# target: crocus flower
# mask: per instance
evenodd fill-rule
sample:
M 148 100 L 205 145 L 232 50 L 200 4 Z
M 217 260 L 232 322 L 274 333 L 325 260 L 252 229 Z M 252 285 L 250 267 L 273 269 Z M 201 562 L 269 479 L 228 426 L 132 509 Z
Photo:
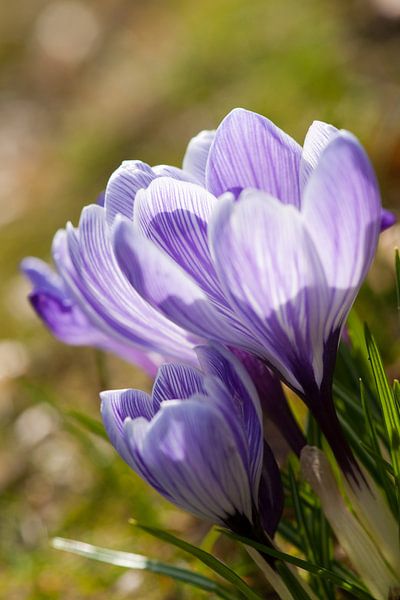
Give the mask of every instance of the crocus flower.
M 114 226 L 114 244 L 118 262 L 131 283 L 141 296 L 178 325 L 200 336 L 244 349 L 260 358 L 280 374 L 283 380 L 299 394 L 313 411 L 328 438 L 343 469 L 354 476 L 354 462 L 338 424 L 332 401 L 331 387 L 338 343 L 345 320 L 374 256 L 382 219 L 380 196 L 374 173 L 364 150 L 353 135 L 319 122 L 314 123 L 307 134 L 303 148 L 264 117 L 244 110 L 234 110 L 219 126 L 209 152 L 205 172 L 205 188 L 196 184 L 163 177 L 136 193 L 133 223 L 120 219 Z
M 165 497 L 178 506 L 202 518 L 247 536 L 265 540 L 263 530 L 272 537 L 279 520 L 282 508 L 282 489 L 278 469 L 268 445 L 263 441 L 261 409 L 254 385 L 240 362 L 226 350 L 213 346 L 204 346 L 197 349 L 202 371 L 184 364 L 167 364 L 160 367 L 151 396 L 136 389 L 102 392 L 102 414 L 106 430 L 113 445 L 130 467 Z
M 205 171 L 209 150 L 215 136 L 215 131 L 203 131 L 191 140 L 184 157 L 182 169 L 166 165 L 150 166 L 140 161 L 125 161 L 110 178 L 104 193 L 100 194 L 96 203 L 83 210 L 78 229 L 68 225 L 66 231 L 57 232 L 53 244 L 53 256 L 57 272 L 38 259 L 28 258 L 22 262 L 22 269 L 34 287 L 29 297 L 34 309 L 57 338 L 69 344 L 94 346 L 114 353 L 146 370 L 149 375 L 154 376 L 160 363 L 172 358 L 196 364 L 194 347 L 202 338 L 189 333 L 168 320 L 141 298 L 125 279 L 117 262 L 110 242 L 112 226 L 117 217 L 132 219 L 134 202 L 138 190 L 146 187 L 153 181 L 161 177 L 167 177 L 201 186 L 205 186 Z M 295 452 L 299 454 L 305 442 L 294 420 L 276 376 L 263 367 L 262 396 L 263 406 L 270 404 L 270 417 L 282 431 Z M 253 370 L 261 384 L 259 367 L 253 365 Z M 254 359 L 247 355 L 246 362 L 248 368 Z M 270 382 L 275 391 L 275 395 L 266 389 Z

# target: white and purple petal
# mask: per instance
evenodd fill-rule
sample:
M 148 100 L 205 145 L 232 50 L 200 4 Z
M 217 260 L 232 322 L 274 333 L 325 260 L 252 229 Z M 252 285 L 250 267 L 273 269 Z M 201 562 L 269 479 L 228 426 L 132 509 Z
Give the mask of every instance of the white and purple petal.
M 182 164 L 184 171 L 191 174 L 200 185 L 205 186 L 206 182 L 206 166 L 211 145 L 215 137 L 215 131 L 206 130 L 201 132 L 190 140 Z
M 62 232 L 54 246 L 54 258 L 59 270 L 81 308 L 96 326 L 106 333 L 125 343 L 130 343 L 147 352 L 157 352 L 166 357 L 174 357 L 196 363 L 193 347 L 193 342 L 189 340 L 187 334 L 160 314 L 141 298 L 129 284 L 120 269 L 113 253 L 103 209 L 93 205 L 86 208 L 82 214 L 79 229 L 68 228 L 67 239 Z
M 126 442 L 135 460 L 144 466 L 141 474 L 145 477 L 145 469 L 150 475 L 152 480 L 157 482 L 157 489 L 179 506 L 203 518 L 222 524 L 231 516 L 238 514 L 252 521 L 252 501 L 248 477 L 230 431 L 219 411 L 200 397 L 191 399 L 181 401 L 175 400 L 163 402 L 157 415 L 146 428 L 145 434 L 138 439 L 134 421 L 126 421 L 124 428 Z
M 121 390 L 104 391 L 100 394 L 101 400 L 101 411 L 104 425 L 108 436 L 112 444 L 125 461 L 134 469 L 136 464 L 132 461 L 131 453 L 124 437 L 124 424 L 126 419 L 135 419 L 142 417 L 150 421 L 154 415 L 154 410 L 151 397 L 140 390 L 125 389 Z
M 355 137 L 341 130 L 325 148 L 305 188 L 302 203 L 302 213 L 308 230 L 317 248 L 323 267 L 329 291 L 328 303 L 326 307 L 325 340 L 334 331 L 341 328 L 375 255 L 381 221 L 381 203 L 379 190 L 375 175 L 366 153 Z
M 122 270 L 133 287 L 143 298 L 169 319 L 181 327 L 201 336 L 223 341 L 229 339 L 233 344 L 243 337 L 243 333 L 236 328 L 238 323 L 226 315 L 222 314 L 193 278 L 177 263 L 154 243 L 143 235 L 138 229 L 129 223 L 121 220 L 114 227 L 114 242 L 115 254 Z
M 233 189 L 253 188 L 262 190 L 280 199 L 282 202 L 299 206 L 300 201 L 299 174 L 301 155 L 301 147 L 289 136 L 264 117 L 253 112 L 242 109 L 236 109 L 227 115 L 218 128 L 209 153 L 206 171 L 206 186 L 208 190 L 217 196 Z
M 222 382 L 227 393 L 223 394 L 218 392 L 212 379 L 206 379 L 206 385 L 209 397 L 221 396 L 226 404 L 227 418 L 233 418 L 240 426 L 246 440 L 248 468 L 255 495 L 257 494 L 259 484 L 262 455 L 263 436 L 261 407 L 257 392 L 245 368 L 233 354 L 220 346 L 215 345 L 199 346 L 196 350 L 202 370 L 206 373 L 212 375 Z
M 169 363 L 161 366 L 158 371 L 153 387 L 152 392 L 153 402 L 159 407 L 161 403 L 166 400 L 181 399 L 187 399 L 196 394 L 206 394 L 204 376 L 199 370 L 188 365 L 180 363 Z
M 198 185 L 175 181 L 169 178 L 159 178 L 151 184 L 147 190 L 143 190 L 138 193 L 135 205 L 134 218 L 135 224 L 142 233 L 164 251 L 189 274 L 208 295 L 222 305 L 226 304 L 218 282 L 208 247 L 207 230 L 207 225 L 217 199 L 203 188 Z
M 210 241 L 218 274 L 232 305 L 264 350 L 260 355 L 276 368 L 290 385 L 300 390 L 304 387 L 301 382 L 305 377 L 321 381 L 323 374 L 322 354 L 323 350 L 323 331 L 327 293 L 325 277 L 317 251 L 305 225 L 302 215 L 292 206 L 283 204 L 276 199 L 256 191 L 248 191 L 241 195 L 237 202 L 226 200 L 220 202 L 210 225 Z M 305 373 L 305 365 L 310 368 Z

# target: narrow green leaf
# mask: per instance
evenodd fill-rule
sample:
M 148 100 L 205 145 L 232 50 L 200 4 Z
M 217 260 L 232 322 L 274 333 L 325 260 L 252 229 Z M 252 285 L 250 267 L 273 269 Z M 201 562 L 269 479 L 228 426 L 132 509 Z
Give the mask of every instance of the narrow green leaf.
M 303 587 L 295 576 L 293 572 L 289 569 L 286 563 L 280 562 L 276 564 L 276 569 L 279 574 L 294 598 L 297 600 L 311 600 L 310 596 Z
M 387 435 L 394 473 L 396 486 L 396 492 L 398 499 L 400 494 L 400 413 L 393 394 L 388 382 L 379 352 L 374 339 L 366 325 L 365 327 L 365 336 L 372 372 L 375 380 L 378 396 L 381 406 Z
M 154 527 L 134 523 L 136 527 L 165 542 L 179 548 L 197 558 L 220 576 L 236 587 L 245 597 L 251 600 L 260 600 L 260 596 L 253 591 L 244 580 L 240 577 L 231 569 L 221 561 L 205 551 L 185 541 L 180 539 L 165 531 Z
M 180 582 L 186 583 L 205 591 L 212 593 L 225 600 L 232 600 L 232 591 L 212 580 L 204 576 L 183 568 L 172 566 L 157 560 L 154 560 L 142 555 L 112 550 L 73 540 L 56 537 L 52 541 L 52 546 L 57 549 L 65 551 L 109 564 L 130 569 L 139 570 L 143 570 L 166 576 Z
M 327 579 L 342 589 L 350 592 L 357 598 L 361 600 L 373 600 L 370 594 L 359 585 L 348 581 L 334 571 L 320 566 L 299 558 L 268 547 L 260 543 L 228 531 L 220 529 L 223 534 L 242 543 L 253 547 L 263 553 L 269 555 L 282 561 L 293 565 L 308 572 Z
M 386 466 L 386 462 L 382 456 L 375 428 L 375 424 L 372 417 L 367 399 L 366 399 L 364 386 L 362 380 L 360 380 L 360 396 L 365 418 L 366 430 L 372 450 L 371 454 L 375 460 L 376 468 L 375 479 L 382 487 L 385 492 L 388 502 L 392 509 L 396 511 L 396 499 L 393 495 L 393 480 L 388 476 L 388 472 Z

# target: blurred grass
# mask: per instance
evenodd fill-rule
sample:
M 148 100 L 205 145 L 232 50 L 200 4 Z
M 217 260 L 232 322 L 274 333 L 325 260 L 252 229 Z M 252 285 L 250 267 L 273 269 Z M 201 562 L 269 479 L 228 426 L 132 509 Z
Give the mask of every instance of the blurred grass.
M 377 169 L 386 206 L 398 209 L 400 186 L 400 22 L 381 16 L 377 7 L 361 1 L 289 0 L 188 0 L 146 1 L 18 0 L 0 7 L 0 271 L 2 279 L 0 302 L 0 428 L 0 596 L 12 600 L 159 598 L 197 598 L 196 594 L 161 578 L 132 574 L 56 552 L 49 547 L 48 536 L 61 535 L 102 545 L 182 562 L 184 558 L 127 526 L 128 517 L 174 530 L 196 544 L 206 532 L 206 527 L 170 506 L 129 471 L 104 442 L 65 419 L 62 413 L 71 408 L 98 417 L 99 382 L 92 350 L 66 348 L 51 338 L 34 316 L 26 301 L 27 286 L 18 274 L 18 263 L 27 254 L 48 258 L 52 234 L 70 218 L 76 224 L 82 206 L 94 200 L 115 167 L 125 158 L 140 158 L 150 163 L 180 163 L 188 138 L 202 128 L 213 128 L 232 107 L 241 105 L 269 116 L 301 142 L 312 119 L 326 120 L 353 131 L 364 143 Z M 392 374 L 398 374 L 399 341 L 392 254 L 399 237 L 398 227 L 384 234 L 376 264 L 358 302 L 359 313 L 371 324 Z M 149 387 L 150 382 L 138 371 L 109 356 L 110 387 Z M 248 569 L 241 554 L 229 550 L 238 569 Z M 223 557 L 229 542 L 221 541 L 218 549 Z

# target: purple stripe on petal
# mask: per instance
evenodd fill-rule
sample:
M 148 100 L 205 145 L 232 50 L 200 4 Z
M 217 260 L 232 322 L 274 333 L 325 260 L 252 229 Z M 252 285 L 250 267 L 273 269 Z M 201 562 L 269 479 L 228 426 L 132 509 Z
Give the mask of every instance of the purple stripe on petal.
M 159 407 L 161 403 L 166 400 L 181 399 L 187 399 L 196 394 L 204 394 L 206 391 L 204 381 L 204 376 L 199 370 L 184 364 L 165 364 L 160 367 L 153 387 L 152 394 L 154 403 Z
M 215 376 L 223 383 L 228 393 L 229 411 L 234 413 L 234 417 L 241 425 L 247 441 L 249 466 L 250 474 L 254 489 L 258 490 L 262 449 L 262 417 L 261 408 L 257 392 L 248 374 L 243 366 L 230 352 L 219 346 L 201 346 L 196 349 L 200 364 L 204 372 Z
M 119 221 L 114 228 L 114 245 L 116 256 L 121 268 L 132 285 L 145 300 L 157 308 L 176 324 L 198 335 L 223 340 L 228 336 L 236 340 L 238 335 L 229 320 L 218 312 L 202 290 L 185 271 L 155 245 L 127 222 Z
M 137 418 L 141 416 L 149 420 L 152 418 L 153 414 L 151 397 L 143 392 L 136 390 L 115 390 L 101 393 L 101 411 L 104 424 L 107 434 L 112 444 L 125 461 L 134 469 L 136 464 L 132 461 L 132 456 L 124 437 L 124 423 L 127 418 Z
M 60 253 L 55 250 L 54 257 L 60 271 L 73 292 L 82 309 L 99 328 L 109 335 L 113 336 L 121 341 L 133 343 L 139 348 L 160 353 L 167 357 L 174 357 L 192 362 L 196 362 L 191 342 L 187 340 L 187 334 L 146 303 L 133 289 L 122 273 L 115 258 L 110 241 L 108 228 L 105 222 L 103 209 L 93 205 L 83 210 L 79 230 L 68 229 L 68 246 Z
M 125 344 L 98 328 L 81 309 L 67 289 L 61 277 L 51 269 L 49 265 L 36 258 L 26 258 L 21 264 L 21 269 L 33 284 L 33 290 L 29 296 L 30 302 L 37 313 L 56 338 L 67 344 L 83 346 L 92 346 L 114 353 L 129 362 L 135 364 L 143 369 L 151 376 L 155 375 L 159 366 L 163 360 L 162 356 L 155 352 L 144 352 L 128 343 Z
M 105 192 L 105 206 L 107 222 L 112 224 L 117 215 L 122 215 L 131 220 L 133 217 L 133 209 L 135 197 L 139 189 L 146 188 L 155 179 L 156 175 L 148 164 L 138 161 L 124 161 L 120 167 L 112 174 L 108 182 Z
M 135 224 L 145 236 L 153 241 L 190 275 L 209 296 L 222 305 L 226 304 L 225 300 L 219 286 L 209 252 L 207 236 L 207 224 L 217 199 L 198 185 L 180 182 L 167 178 L 159 178 L 146 189 L 138 193 L 135 205 L 134 218 Z
M 280 379 L 276 373 L 272 372 L 264 362 L 253 355 L 238 349 L 232 349 L 233 353 L 239 358 L 240 362 L 244 365 L 256 388 L 263 412 L 267 419 L 272 421 L 276 426 L 292 450 L 299 456 L 302 449 L 306 444 L 306 440 L 292 412 L 283 390 Z
M 214 195 L 218 196 L 233 188 L 255 188 L 266 192 L 278 198 L 284 203 L 292 204 L 298 206 L 300 202 L 299 179 L 299 168 L 301 156 L 301 147 L 289 136 L 267 119 L 255 113 L 242 109 L 235 109 L 225 118 L 217 129 L 215 139 L 211 147 L 206 168 L 206 186 Z
M 174 503 L 202 517 L 222 524 L 227 516 L 237 513 L 244 514 L 250 519 L 252 515 L 252 504 L 248 479 L 230 432 L 217 410 L 200 398 L 184 401 L 168 401 L 163 404 L 157 416 L 151 423 L 144 437 L 138 445 L 130 435 L 130 426 L 127 422 L 126 437 L 133 453 L 138 455 L 166 497 L 173 498 Z M 208 452 L 211 447 L 214 452 Z

